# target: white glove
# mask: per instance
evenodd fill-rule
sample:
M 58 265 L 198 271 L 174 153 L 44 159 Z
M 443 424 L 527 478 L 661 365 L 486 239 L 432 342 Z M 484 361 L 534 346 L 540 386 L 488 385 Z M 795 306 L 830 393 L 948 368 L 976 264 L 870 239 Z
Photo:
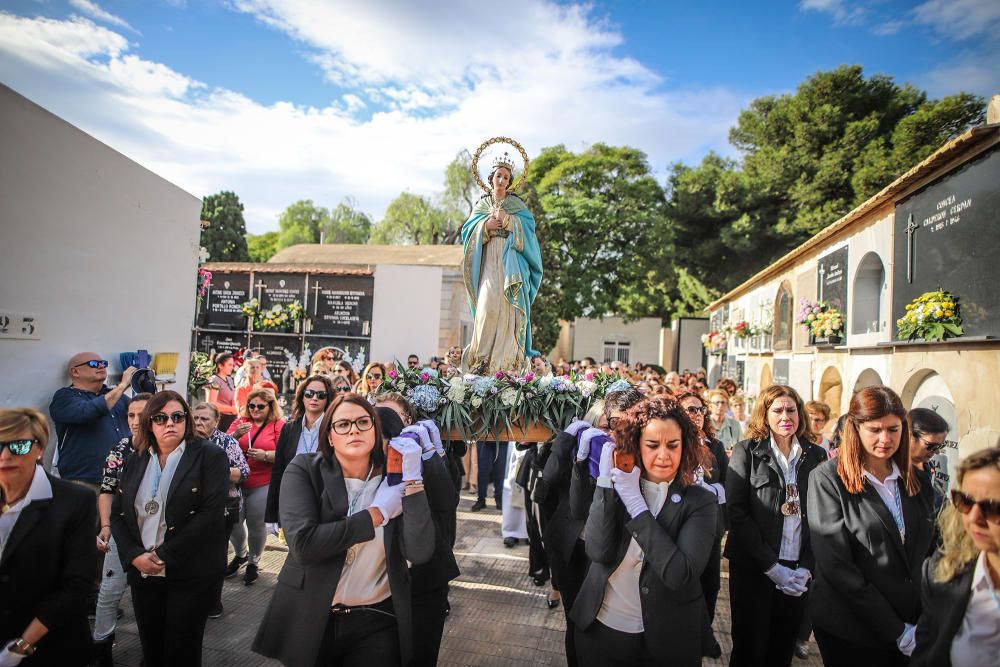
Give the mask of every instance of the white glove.
M 584 430 L 592 426 L 589 422 L 582 420 L 574 420 L 565 430 L 565 432 L 571 435 L 575 438 Z
M 16 667 L 26 656 L 14 653 L 9 650 L 13 643 L 11 640 L 0 652 L 0 667 Z
M 375 527 L 381 527 L 386 525 L 388 521 L 398 516 L 402 513 L 402 502 L 405 489 L 405 485 L 401 484 L 390 486 L 386 477 L 382 481 L 377 490 L 371 506 L 379 509 L 383 517 L 383 523 Z
M 798 568 L 793 571 L 792 579 L 787 586 L 779 588 L 781 591 L 787 595 L 794 597 L 798 597 L 808 590 L 808 583 L 812 576 L 808 569 L 802 568 Z
M 435 450 L 432 438 L 427 428 L 420 423 L 403 428 L 402 434 L 411 433 L 418 436 L 422 452 L 426 452 Z
M 799 585 L 796 580 L 795 571 L 778 563 L 769 568 L 765 573 L 775 584 L 777 588 L 786 594 L 795 597 L 799 597 L 806 590 L 804 585 Z
M 390 446 L 401 454 L 403 458 L 403 466 L 402 477 L 405 482 L 415 481 L 422 481 L 422 455 L 421 446 L 416 443 L 411 439 L 406 437 L 398 437 L 390 440 Z
M 599 464 L 599 474 L 596 481 L 596 485 L 603 488 L 612 488 L 612 479 L 611 475 L 614 468 L 613 458 L 615 449 L 615 445 L 611 442 L 606 442 L 602 449 Z
M 276 536 L 279 534 L 280 525 L 281 524 L 277 523 L 265 522 L 266 532 Z
M 906 623 L 904 626 L 904 631 L 897 640 L 897 645 L 900 651 L 908 657 L 911 656 L 916 646 L 916 625 Z
M 589 457 L 591 446 L 591 441 L 593 437 L 606 434 L 600 429 L 588 426 L 579 437 L 579 445 L 577 451 L 577 461 L 585 461 Z
M 434 450 L 438 455 L 443 457 L 445 453 L 442 441 L 439 426 L 432 420 L 422 420 L 417 423 L 426 428 L 430 435 L 433 443 Z
M 635 518 L 644 512 L 648 510 L 648 506 L 641 492 L 640 483 L 640 469 L 637 465 L 631 472 L 626 473 L 619 469 L 614 467 L 610 470 L 610 474 L 614 489 L 623 502 L 631 518 Z M 603 462 L 603 451 L 602 453 L 602 464 Z M 609 446 L 604 449 L 611 449 Z

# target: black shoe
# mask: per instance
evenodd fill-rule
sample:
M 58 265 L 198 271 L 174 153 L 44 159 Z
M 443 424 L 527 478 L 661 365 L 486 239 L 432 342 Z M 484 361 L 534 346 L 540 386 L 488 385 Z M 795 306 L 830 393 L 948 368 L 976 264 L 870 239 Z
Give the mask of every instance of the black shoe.
M 248 562 L 248 557 L 244 557 L 234 556 L 226 568 L 225 577 L 229 578 L 237 574 L 240 568 Z
M 479 499 L 471 506 L 470 511 L 474 512 L 478 512 L 486 507 L 486 503 L 484 499 Z
M 220 618 L 223 614 L 224 609 L 220 600 L 213 607 L 210 611 L 208 615 L 208 619 L 216 619 Z
M 716 659 L 721 658 L 722 654 L 722 650 L 720 645 L 713 637 L 711 641 L 711 645 L 703 651 L 705 657 Z
M 808 659 L 809 655 L 809 650 L 808 645 L 804 642 L 797 642 L 795 647 L 794 652 L 795 657 L 803 660 Z
M 517 545 L 518 541 L 517 538 L 511 537 L 507 537 L 503 539 L 503 543 L 506 548 L 512 548 Z
M 115 638 L 115 634 L 113 633 L 104 639 L 93 642 L 93 658 L 91 663 L 91 667 L 114 667 L 113 654 L 113 647 Z
M 495 499 L 495 506 L 497 510 L 501 510 L 502 512 L 502 503 L 501 499 Z
M 532 576 L 532 580 L 535 586 L 540 587 L 545 585 L 549 578 L 541 575 L 537 576 Z
M 558 608 L 561 600 L 558 598 L 554 599 L 548 598 L 547 603 L 548 609 L 552 610 Z
M 248 586 L 255 582 L 259 576 L 259 569 L 257 565 L 251 563 L 246 566 L 243 579 L 244 584 Z

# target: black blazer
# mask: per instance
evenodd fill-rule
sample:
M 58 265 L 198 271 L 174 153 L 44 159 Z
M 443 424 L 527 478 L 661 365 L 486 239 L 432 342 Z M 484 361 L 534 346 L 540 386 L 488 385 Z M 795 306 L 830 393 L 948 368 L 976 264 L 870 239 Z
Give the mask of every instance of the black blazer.
M 265 522 L 272 523 L 279 523 L 279 499 L 281 479 L 288 464 L 296 455 L 298 444 L 302 431 L 302 418 L 287 421 L 283 426 L 278 438 L 275 449 L 275 457 L 272 468 L 265 508 Z
M 910 667 L 950 667 L 950 653 L 953 640 L 961 627 L 972 593 L 971 587 L 976 565 L 974 561 L 948 581 L 942 583 L 934 581 L 933 576 L 938 564 L 939 556 L 924 560 L 921 582 L 921 594 L 922 610 L 917 624 L 916 637 L 917 645 L 911 658 Z
M 638 593 L 642 610 L 645 642 L 650 654 L 668 657 L 671 665 L 701 665 L 702 631 L 707 621 L 707 609 L 699 580 L 712 548 L 717 517 L 717 499 L 714 493 L 697 486 L 684 487 L 676 478 L 669 488 L 666 501 L 656 518 L 648 511 L 631 520 L 613 488 L 597 488 L 585 529 L 586 554 L 592 563 L 569 615 L 578 627 L 584 630 L 594 622 L 601 608 L 608 580 L 621 563 L 633 537 L 641 547 L 645 556 L 640 575 Z M 680 502 L 673 502 L 673 497 L 679 497 Z
M 906 536 L 904 545 L 891 513 L 874 488 L 866 483 L 861 494 L 848 493 L 837 472 L 837 460 L 830 460 L 815 471 L 810 481 L 808 515 L 816 566 L 809 607 L 815 625 L 856 646 L 879 647 L 894 644 L 904 629 L 904 623 L 916 624 L 920 610 L 919 590 L 922 564 L 929 551 L 933 537 L 933 490 L 927 474 L 916 470 L 921 487 L 918 495 L 910 496 L 900 487 Z
M 452 479 L 446 457 L 435 454 L 423 462 L 423 479 L 425 491 L 435 530 L 433 555 L 428 562 L 413 566 L 410 571 L 412 591 L 413 596 L 438 590 L 460 574 L 452 546 L 455 537 L 451 532 L 454 525 L 459 498 Z
M 577 515 L 572 514 L 570 498 L 574 467 L 576 462 L 573 450 L 577 439 L 569 433 L 561 432 L 556 437 L 552 444 L 542 472 L 540 488 L 536 489 L 536 500 L 546 517 L 542 540 L 548 551 L 564 562 L 568 562 L 575 546 L 583 531 L 593 494 L 593 485 L 589 483 L 589 472 L 583 471 L 587 478 L 576 481 L 579 505 L 586 505 L 586 509 Z
M 167 528 L 163 544 L 156 549 L 157 556 L 165 563 L 167 581 L 220 577 L 225 570 L 227 553 L 224 516 L 229 484 L 229 461 L 224 451 L 210 442 L 194 437 L 187 443 L 168 490 L 164 510 Z M 138 489 L 145 474 L 149 454 L 134 452 L 126 460 L 112 506 L 111 527 L 123 568 L 128 573 L 136 572 L 132 560 L 146 551 L 142 541 L 134 505 Z
M 777 462 L 772 454 L 770 438 L 763 440 L 744 440 L 734 446 L 726 474 L 727 513 L 729 524 L 729 533 L 724 554 L 733 565 L 764 572 L 777 562 L 780 549 L 784 517 L 779 509 L 786 499 L 784 477 Z M 802 452 L 796 477 L 800 498 L 802 519 L 801 530 L 800 566 L 812 571 L 815 565 L 811 547 L 807 510 L 810 473 L 829 458 L 823 447 L 798 439 Z
M 87 599 L 92 588 L 97 556 L 95 545 L 96 505 L 94 494 L 83 487 L 49 476 L 52 492 L 52 499 L 34 501 L 23 508 L 6 544 L 0 564 L 0 642 L 5 643 L 20 636 L 36 616 L 50 631 L 40 642 L 33 657 L 22 660 L 23 667 L 85 665 L 89 663 L 91 637 L 87 614 Z
M 711 438 L 707 446 L 711 452 L 714 460 L 711 472 L 705 475 L 705 482 L 709 484 L 720 484 L 725 488 L 729 463 L 729 457 L 726 453 L 724 445 L 717 439 Z M 726 504 L 719 505 L 716 536 L 720 541 L 728 527 Z
M 347 517 L 349 499 L 341 468 L 335 458 L 327 459 L 318 453 L 297 455 L 286 468 L 281 487 L 280 519 L 290 549 L 278 577 L 278 582 L 253 644 L 253 651 L 293 667 L 309 667 L 315 664 L 330 614 L 330 606 L 339 581 L 348 548 L 355 544 L 371 540 L 376 536 L 370 513 L 363 511 Z M 416 565 L 425 563 L 431 558 L 435 543 L 434 528 L 426 492 L 403 497 L 403 515 L 389 521 L 383 532 L 388 576 L 396 619 L 403 665 L 409 664 L 413 646 L 410 579 L 407 560 Z

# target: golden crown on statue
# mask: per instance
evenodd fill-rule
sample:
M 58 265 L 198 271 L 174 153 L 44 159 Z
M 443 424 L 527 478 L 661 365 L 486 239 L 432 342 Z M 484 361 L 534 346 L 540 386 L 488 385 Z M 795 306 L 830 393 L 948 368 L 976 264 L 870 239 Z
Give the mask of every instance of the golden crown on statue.
M 514 163 L 508 152 L 505 151 L 502 155 L 496 157 L 492 162 L 492 169 L 494 170 L 500 167 L 506 167 L 513 175 L 514 167 Z

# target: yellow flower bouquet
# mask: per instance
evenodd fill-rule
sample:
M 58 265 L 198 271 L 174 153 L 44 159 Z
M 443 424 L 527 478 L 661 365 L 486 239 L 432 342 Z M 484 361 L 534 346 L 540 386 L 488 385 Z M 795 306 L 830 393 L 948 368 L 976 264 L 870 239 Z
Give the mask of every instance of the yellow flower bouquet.
M 962 336 L 964 332 L 957 297 L 949 292 L 940 289 L 933 292 L 926 292 L 905 306 L 905 315 L 896 321 L 899 338 L 910 340 L 918 338 L 929 341 L 941 341 L 946 338 Z

